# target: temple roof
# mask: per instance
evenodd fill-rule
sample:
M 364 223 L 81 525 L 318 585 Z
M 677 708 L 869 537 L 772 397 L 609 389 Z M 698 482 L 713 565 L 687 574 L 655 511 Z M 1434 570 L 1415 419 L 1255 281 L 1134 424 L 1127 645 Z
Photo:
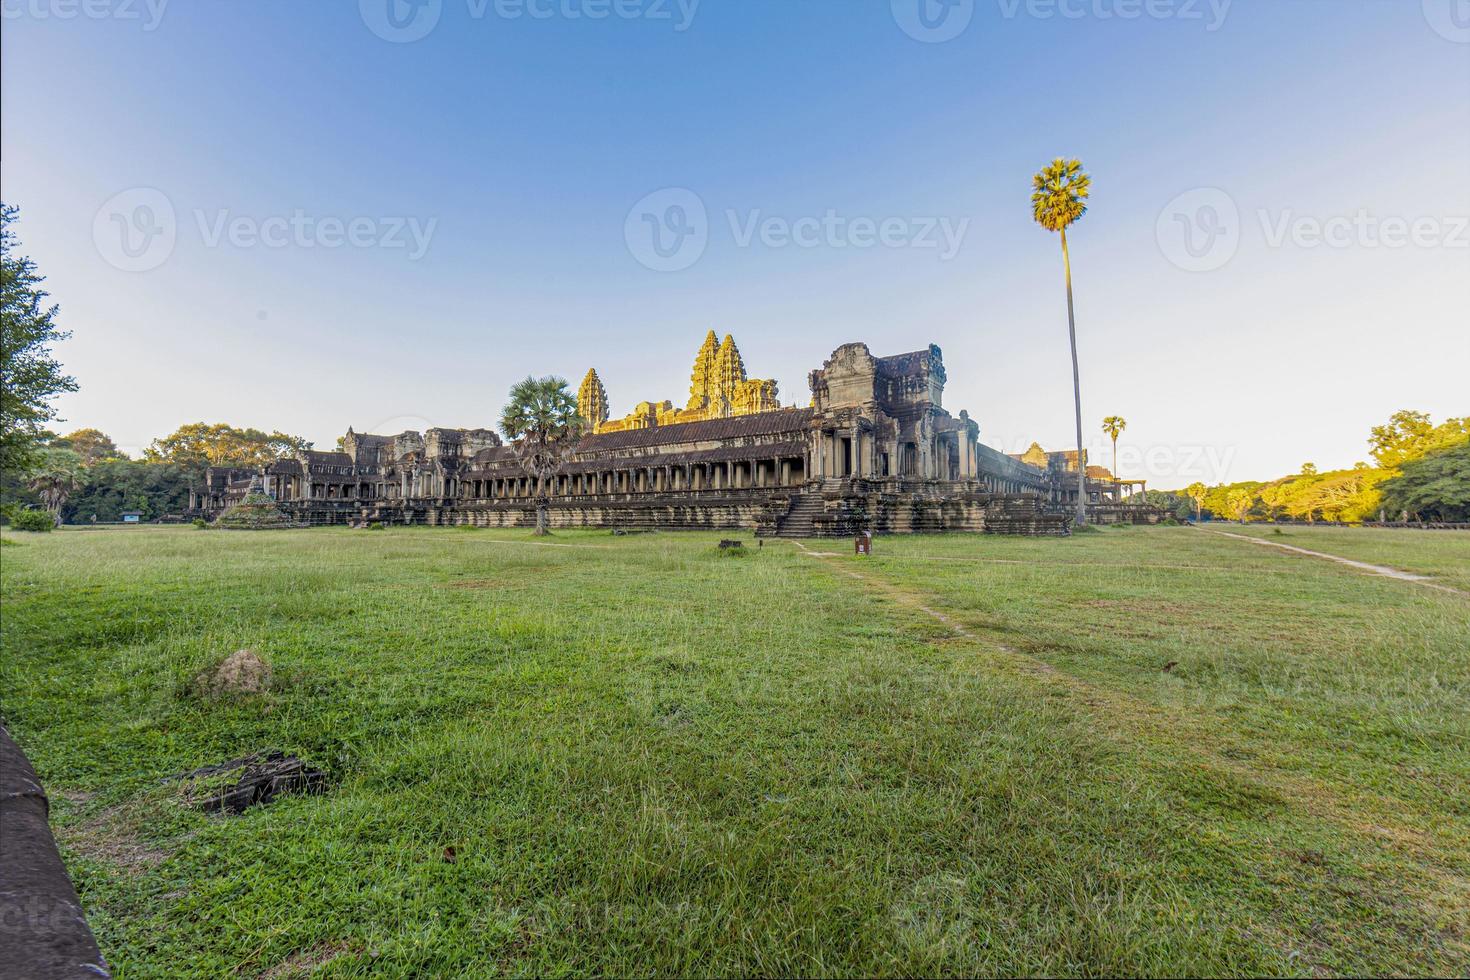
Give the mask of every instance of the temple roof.
M 942 374 L 942 364 L 935 364 L 939 354 L 938 347 L 931 347 L 922 350 L 876 358 L 881 372 L 893 377 L 907 377 L 920 376 L 938 366 Z
M 775 410 L 748 415 L 684 423 L 679 423 L 586 436 L 576 450 L 582 454 L 674 444 L 767 435 L 804 430 L 814 414 L 810 407 Z
M 306 450 L 301 453 L 311 465 L 338 465 L 345 466 L 352 465 L 353 458 L 344 452 L 331 452 L 311 450 Z

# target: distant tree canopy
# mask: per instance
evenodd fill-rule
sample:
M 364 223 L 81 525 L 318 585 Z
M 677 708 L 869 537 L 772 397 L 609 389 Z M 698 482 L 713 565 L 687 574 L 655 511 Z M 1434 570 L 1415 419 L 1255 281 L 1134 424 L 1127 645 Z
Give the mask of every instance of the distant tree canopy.
M 277 432 L 268 433 L 254 428 L 239 429 L 227 424 L 207 424 L 202 422 L 183 425 L 170 435 L 154 440 L 144 452 L 146 461 L 174 463 L 196 473 L 210 466 L 225 466 L 247 468 L 262 467 L 286 455 L 311 448 L 312 443 L 299 437 Z
M 1382 484 L 1383 503 L 1390 515 L 1395 516 L 1405 513 L 1427 521 L 1458 522 L 1470 521 L 1470 439 L 1465 439 L 1447 448 L 1443 448 L 1405 463 L 1398 475 Z
M 1403 410 L 1394 414 L 1386 425 L 1373 427 L 1369 440 L 1375 460 L 1385 469 L 1394 469 L 1430 453 L 1453 446 L 1470 438 L 1470 417 L 1450 418 L 1436 427 L 1427 413 Z
M 173 464 L 114 459 L 101 462 L 84 470 L 85 481 L 62 508 L 61 518 L 66 523 L 118 522 L 125 511 L 138 511 L 145 521 L 171 514 L 181 514 L 187 509 L 191 474 L 183 467 Z
M 121 453 L 111 438 L 95 428 L 84 428 L 54 439 L 50 440 L 50 446 L 70 449 L 80 457 L 83 466 L 92 466 L 101 462 L 128 458 L 125 454 Z
M 1470 418 L 1452 418 L 1436 426 L 1427 414 L 1406 410 L 1395 413 L 1387 424 L 1373 428 L 1369 441 L 1377 468 L 1362 461 L 1350 469 L 1322 472 L 1313 463 L 1305 463 L 1298 474 L 1266 483 L 1250 481 L 1207 488 L 1197 483 L 1183 493 L 1192 497 L 1202 491 L 1201 510 L 1218 518 L 1282 519 L 1355 523 L 1384 516 L 1394 519 L 1405 513 L 1420 520 L 1449 522 L 1467 520 L 1467 498 L 1470 494 L 1470 472 L 1465 461 L 1470 445 Z
M 75 382 L 52 356 L 51 345 L 69 336 L 57 327 L 58 305 L 46 306 L 47 293 L 39 287 L 44 280 L 31 259 L 16 252 L 20 244 L 13 228 L 19 213 L 18 208 L 0 203 L 0 471 L 11 473 L 26 469 L 37 460 L 44 423 L 56 416 L 51 400 L 60 393 L 77 390 Z
M 41 443 L 33 452 L 30 472 L 0 474 L 0 503 L 9 509 L 46 508 L 54 511 L 64 523 L 118 522 L 125 511 L 139 511 L 145 520 L 183 513 L 187 509 L 191 484 L 197 486 L 204 467 L 212 465 L 247 467 L 259 466 L 311 444 L 296 437 L 222 425 L 185 425 L 168 437 L 154 441 L 141 461 L 126 458 L 107 434 L 95 429 L 81 429 L 62 437 L 41 431 Z

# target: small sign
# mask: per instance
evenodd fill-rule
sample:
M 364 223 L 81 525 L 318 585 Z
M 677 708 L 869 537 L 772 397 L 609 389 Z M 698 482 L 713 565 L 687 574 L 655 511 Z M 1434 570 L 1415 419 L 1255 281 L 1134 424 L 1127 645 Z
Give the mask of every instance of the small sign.
M 872 536 L 871 532 L 866 532 L 855 538 L 855 554 L 861 556 L 871 556 L 872 552 Z

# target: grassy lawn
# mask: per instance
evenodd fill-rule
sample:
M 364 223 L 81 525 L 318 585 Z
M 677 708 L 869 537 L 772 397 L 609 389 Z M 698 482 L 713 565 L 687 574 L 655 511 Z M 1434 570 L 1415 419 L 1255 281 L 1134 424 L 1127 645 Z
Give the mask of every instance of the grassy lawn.
M 547 547 L 518 532 L 417 529 L 235 533 L 145 528 L 5 536 L 0 709 L 51 792 L 58 837 L 104 951 L 120 976 L 490 976 L 504 974 L 1231 974 L 1235 975 L 1466 974 L 1470 955 L 1470 599 L 1191 529 L 1127 529 L 1053 540 L 953 536 L 880 539 L 873 560 L 850 557 L 850 543 L 770 543 L 739 558 L 720 555 L 717 534 L 558 534 Z M 186 808 L 168 775 L 266 748 L 284 749 L 330 770 L 331 790 L 220 818 Z M 269 693 L 240 701 L 201 701 L 189 679 L 242 646 L 262 652 L 275 667 Z M 1370 560 L 1444 576 L 1470 577 L 1470 555 L 1430 533 Z
M 1402 529 L 1292 526 L 1279 528 L 1256 524 L 1221 526 L 1218 529 L 1262 538 L 1272 541 L 1432 577 L 1446 585 L 1470 592 L 1470 533 L 1463 532 Z

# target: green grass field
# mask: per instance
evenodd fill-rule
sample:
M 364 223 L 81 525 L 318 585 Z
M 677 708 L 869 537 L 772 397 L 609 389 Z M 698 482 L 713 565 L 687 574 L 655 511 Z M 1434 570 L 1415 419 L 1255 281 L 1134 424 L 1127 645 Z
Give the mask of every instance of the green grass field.
M 850 542 L 769 543 L 740 557 L 721 556 L 714 535 L 561 533 L 545 545 L 520 532 L 413 529 L 244 533 L 145 528 L 5 536 L 0 708 L 51 792 L 57 835 L 98 937 L 118 976 L 492 976 L 496 975 L 1459 974 L 1470 972 L 1470 598 L 1188 528 L 1109 530 L 1062 540 L 953 536 L 880 539 L 870 561 L 849 556 Z M 188 809 L 168 775 L 271 747 L 329 768 L 331 790 L 220 818 Z M 1470 583 L 1470 535 L 1337 536 L 1292 528 L 1285 542 Z M 245 646 L 267 656 L 275 673 L 267 695 L 236 701 L 202 701 L 189 682 L 201 670 Z

